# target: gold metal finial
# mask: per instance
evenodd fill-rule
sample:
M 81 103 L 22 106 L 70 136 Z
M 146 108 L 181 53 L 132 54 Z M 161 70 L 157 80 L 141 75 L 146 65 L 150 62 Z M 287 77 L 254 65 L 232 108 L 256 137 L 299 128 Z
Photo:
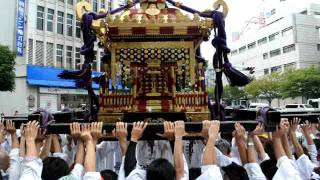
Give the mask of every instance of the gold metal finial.
M 229 10 L 227 3 L 223 0 L 216 0 L 213 5 L 213 7 L 216 11 L 217 10 L 220 8 L 221 5 L 223 8 L 223 13 L 225 18 L 227 17 Z
M 83 13 L 87 12 L 92 11 L 92 7 L 90 3 L 85 0 L 81 0 L 78 4 L 77 2 L 76 9 L 76 15 L 78 20 L 82 21 L 82 17 Z

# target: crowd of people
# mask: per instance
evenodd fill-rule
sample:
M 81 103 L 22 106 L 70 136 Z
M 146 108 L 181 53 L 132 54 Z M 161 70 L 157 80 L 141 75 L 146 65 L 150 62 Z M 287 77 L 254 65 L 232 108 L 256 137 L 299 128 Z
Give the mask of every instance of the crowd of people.
M 221 179 L 234 180 L 262 180 L 266 179 L 283 180 L 289 179 L 296 180 L 320 179 L 320 172 L 318 154 L 318 141 L 315 135 L 317 124 L 311 124 L 307 122 L 301 123 L 299 118 L 289 122 L 287 119 L 283 119 L 273 132 L 269 133 L 264 132 L 264 124 L 258 124 L 255 130 L 248 132 L 240 123 L 235 123 L 233 133 L 220 132 L 220 121 L 202 121 L 202 130 L 201 135 L 204 139 L 188 141 L 183 138 L 188 135 L 185 130 L 185 125 L 184 121 L 164 122 L 164 133 L 159 135 L 168 140 L 144 141 L 140 140 L 149 123 L 143 122 L 134 122 L 129 136 L 127 123 L 117 122 L 112 134 L 119 141 L 103 141 L 103 123 L 97 122 L 88 124 L 70 123 L 70 135 L 52 134 L 47 134 L 45 129 L 40 128 L 38 121 L 31 121 L 26 124 L 21 125 L 20 129 L 15 128 L 14 122 L 9 120 L 0 122 L 0 140 L 1 144 L 0 157 L 1 179 L 18 180 L 124 180 L 194 180 L 217 180 Z

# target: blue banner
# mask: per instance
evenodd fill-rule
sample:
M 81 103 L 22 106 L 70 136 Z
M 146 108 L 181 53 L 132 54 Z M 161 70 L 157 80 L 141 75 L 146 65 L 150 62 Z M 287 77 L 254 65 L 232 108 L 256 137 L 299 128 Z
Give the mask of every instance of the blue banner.
M 25 0 L 18 0 L 18 7 L 17 16 L 16 29 L 17 27 L 16 34 L 16 52 L 17 56 L 23 56 L 24 48 L 24 25 L 25 7 Z

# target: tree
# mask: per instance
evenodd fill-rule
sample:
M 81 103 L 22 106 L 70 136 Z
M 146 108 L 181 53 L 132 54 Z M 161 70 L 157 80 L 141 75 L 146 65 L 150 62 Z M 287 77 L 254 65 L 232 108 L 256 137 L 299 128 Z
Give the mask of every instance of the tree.
M 257 98 L 266 99 L 271 105 L 272 100 L 276 98 L 280 98 L 281 97 L 280 88 L 282 80 L 282 76 L 278 73 L 273 73 L 268 75 L 263 77 L 264 78 L 254 80 L 249 84 L 245 87 L 245 90 L 246 94 L 253 98 Z
M 320 96 L 320 69 L 319 65 L 318 67 L 313 66 L 308 68 L 295 70 L 290 70 L 286 71 L 283 75 L 285 80 L 282 82 L 281 87 L 281 93 L 283 98 L 287 98 L 289 97 L 293 98 L 301 96 L 303 97 L 310 98 L 319 98 Z
M 224 87 L 224 89 L 223 96 L 222 96 L 224 100 L 228 102 L 229 105 L 230 103 L 231 105 L 232 101 L 239 101 L 241 99 L 246 97 L 244 90 L 240 88 L 235 86 L 230 86 L 228 85 Z
M 15 67 L 14 69 L 15 61 L 15 53 L 10 50 L 7 46 L 0 45 L 0 91 L 13 91 L 15 87 L 15 71 L 14 73 Z

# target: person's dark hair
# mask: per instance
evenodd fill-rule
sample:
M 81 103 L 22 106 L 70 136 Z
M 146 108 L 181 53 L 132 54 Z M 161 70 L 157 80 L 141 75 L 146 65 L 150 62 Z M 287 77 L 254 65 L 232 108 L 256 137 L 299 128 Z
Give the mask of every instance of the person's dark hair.
M 104 170 L 100 172 L 101 177 L 105 180 L 117 180 L 118 178 L 118 176 L 114 171 L 110 170 L 106 169 L 108 170 Z
M 201 174 L 201 168 L 190 168 L 189 171 L 189 180 L 196 180 Z
M 264 144 L 264 148 L 267 154 L 269 155 L 270 159 L 276 159 L 273 146 L 273 142 L 271 140 L 267 140 Z
M 261 163 L 260 166 L 262 171 L 268 180 L 272 180 L 272 179 L 275 174 L 277 170 L 278 169 L 276 165 L 277 161 L 274 159 L 269 159 L 271 160 L 267 160 Z
M 245 169 L 241 166 L 233 162 L 233 163 L 227 166 L 223 167 L 222 166 L 222 170 L 225 172 L 225 176 L 229 177 L 228 178 L 228 179 L 235 180 L 249 180 L 248 174 L 247 173 Z
M 58 157 L 48 157 L 43 160 L 43 167 L 42 174 L 41 176 L 43 180 L 56 180 L 60 178 L 69 174 L 70 172 L 68 165 L 64 160 Z
M 163 159 L 159 158 L 160 159 L 156 159 L 153 161 L 151 163 L 147 168 L 147 174 L 146 179 L 149 180 L 174 180 L 175 178 L 175 170 L 173 166 L 167 159 Z

